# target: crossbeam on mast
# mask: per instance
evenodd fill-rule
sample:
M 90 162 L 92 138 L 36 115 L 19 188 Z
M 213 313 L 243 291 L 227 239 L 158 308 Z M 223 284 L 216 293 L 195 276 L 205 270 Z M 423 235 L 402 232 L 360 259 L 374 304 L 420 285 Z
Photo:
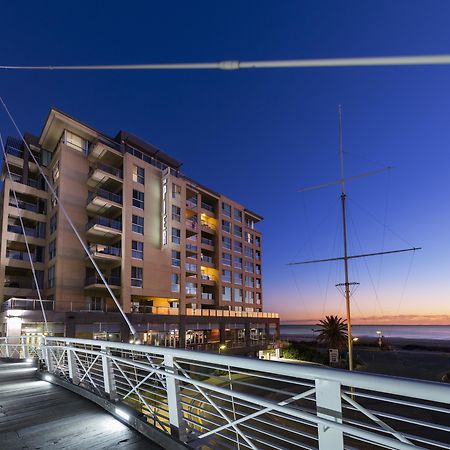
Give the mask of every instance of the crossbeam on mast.
M 300 265 L 324 262 L 338 261 L 346 259 L 353 259 L 373 256 L 377 256 L 385 254 L 389 254 L 406 252 L 413 251 L 421 250 L 421 247 L 413 247 L 411 248 L 394 250 L 379 252 L 370 253 L 357 255 L 352 255 L 345 257 L 340 257 L 324 259 L 313 260 L 309 260 L 298 262 L 293 262 L 286 264 L 289 266 L 296 265 Z

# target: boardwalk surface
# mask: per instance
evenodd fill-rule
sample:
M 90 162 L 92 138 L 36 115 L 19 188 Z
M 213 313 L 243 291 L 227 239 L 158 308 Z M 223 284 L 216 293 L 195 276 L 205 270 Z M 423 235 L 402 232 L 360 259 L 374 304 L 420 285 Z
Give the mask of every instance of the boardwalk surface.
M 93 450 L 108 449 L 131 450 L 162 450 L 161 448 L 133 430 L 124 425 L 97 405 L 61 387 L 34 378 L 35 369 L 26 363 L 0 363 L 0 450 Z

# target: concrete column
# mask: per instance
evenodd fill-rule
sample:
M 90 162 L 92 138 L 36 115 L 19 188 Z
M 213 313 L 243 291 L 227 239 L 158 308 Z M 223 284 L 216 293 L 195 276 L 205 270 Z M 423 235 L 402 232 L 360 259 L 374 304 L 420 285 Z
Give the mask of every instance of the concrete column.
M 179 328 L 179 347 L 183 349 L 186 347 L 186 328 L 185 317 L 181 317 L 180 319 Z
M 128 326 L 122 318 L 120 325 L 120 330 L 121 338 L 122 342 L 128 343 L 130 339 L 130 331 Z
M 252 346 L 251 345 L 250 333 L 251 325 L 249 322 L 246 322 L 245 325 L 245 345 L 248 347 Z
M 275 337 L 274 335 L 275 340 L 279 340 L 280 338 L 280 322 L 278 321 L 276 322 Z
M 219 322 L 219 329 L 220 341 L 220 345 L 225 344 L 226 340 L 225 322 Z
M 271 323 L 267 322 L 265 324 L 265 338 L 266 340 L 270 340 L 270 324 Z

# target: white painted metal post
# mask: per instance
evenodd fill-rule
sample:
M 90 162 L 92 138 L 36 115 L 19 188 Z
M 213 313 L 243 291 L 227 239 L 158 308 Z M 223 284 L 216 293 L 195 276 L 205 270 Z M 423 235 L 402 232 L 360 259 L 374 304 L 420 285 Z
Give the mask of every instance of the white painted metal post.
M 169 410 L 169 418 L 171 433 L 171 435 L 183 442 L 186 442 L 187 438 L 186 431 L 186 427 L 183 416 L 183 413 L 180 396 L 179 381 L 169 375 L 166 378 L 166 383 L 167 399 Z M 174 364 L 174 356 L 167 354 L 164 357 L 164 363 L 166 372 L 170 373 L 177 374 L 177 370 Z
M 43 337 L 43 356 L 45 361 L 46 367 L 48 372 L 52 372 L 52 368 L 53 366 L 51 356 L 51 351 L 48 347 L 49 343 L 50 344 L 46 339 L 47 338 Z
M 342 423 L 341 385 L 339 382 L 322 379 L 315 379 L 316 393 L 316 400 L 317 416 L 321 418 L 325 418 L 337 423 Z M 318 424 L 318 428 L 319 450 L 343 450 L 343 435 L 342 431 Z
M 70 349 L 67 350 L 67 361 L 68 365 L 69 377 L 71 380 L 73 384 L 78 384 L 79 378 L 77 373 L 77 369 L 76 358 L 74 350 Z M 69 348 L 70 346 L 70 343 L 68 343 Z
M 108 396 L 110 400 L 117 400 L 117 395 L 116 388 L 114 378 L 114 373 L 111 360 L 107 355 L 111 352 L 105 343 L 101 345 L 102 361 L 102 365 L 104 386 L 105 392 Z

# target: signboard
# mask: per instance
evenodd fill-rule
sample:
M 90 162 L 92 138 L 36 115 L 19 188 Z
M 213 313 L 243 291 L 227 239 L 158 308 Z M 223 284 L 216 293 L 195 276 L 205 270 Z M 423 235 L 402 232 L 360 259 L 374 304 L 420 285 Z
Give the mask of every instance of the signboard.
M 162 209 L 161 213 L 162 229 L 162 247 L 167 246 L 168 242 L 168 207 L 167 202 L 168 178 L 165 176 L 162 180 Z
M 339 363 L 339 350 L 337 349 L 329 349 L 329 360 L 330 364 L 337 363 Z

